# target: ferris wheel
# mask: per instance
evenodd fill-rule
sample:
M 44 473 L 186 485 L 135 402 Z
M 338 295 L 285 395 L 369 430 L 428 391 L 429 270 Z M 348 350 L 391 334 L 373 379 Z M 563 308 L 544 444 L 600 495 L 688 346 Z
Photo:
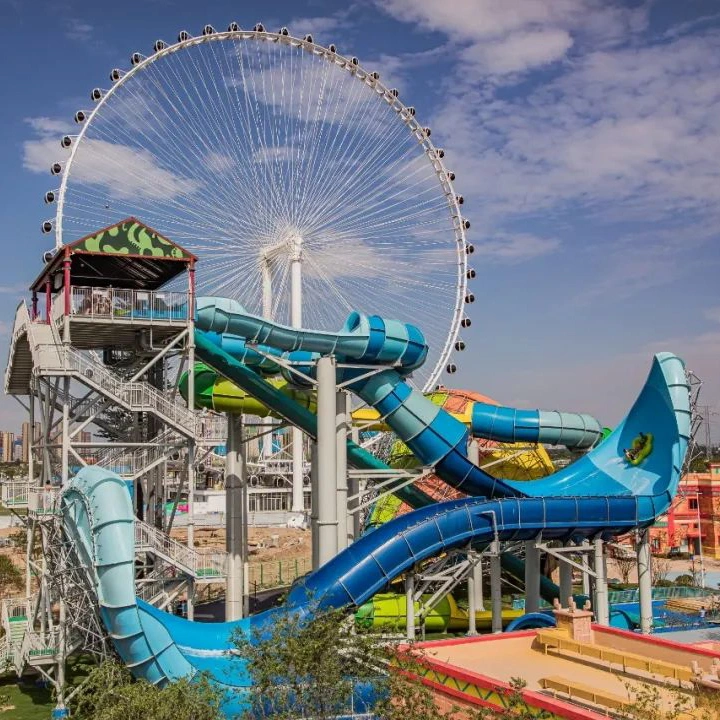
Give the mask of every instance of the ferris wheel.
M 43 232 L 54 232 L 57 247 L 131 215 L 198 255 L 198 293 L 234 297 L 249 311 L 291 325 L 336 331 L 352 309 L 389 316 L 420 326 L 430 346 L 428 360 L 412 380 L 420 389 L 432 389 L 443 371 L 454 372 L 453 352 L 466 347 L 459 330 L 471 324 L 463 309 L 475 300 L 466 283 L 475 274 L 466 261 L 475 248 L 465 239 L 469 223 L 461 214 L 463 199 L 453 189 L 454 174 L 443 166 L 443 151 L 432 144 L 429 130 L 416 119 L 415 109 L 402 103 L 398 91 L 383 84 L 378 73 L 363 69 L 357 58 L 342 56 L 334 45 L 320 47 L 311 36 L 293 37 L 285 27 L 273 34 L 260 25 L 245 31 L 233 22 L 224 33 L 208 25 L 197 38 L 182 30 L 173 44 L 158 39 L 151 54 L 132 53 L 130 69 L 110 71 L 111 86 L 91 90 L 94 109 L 77 111 L 78 133 L 61 138 L 68 155 L 50 169 L 61 178 L 60 187 L 46 193 L 46 202 L 56 202 L 56 217 L 43 223 Z

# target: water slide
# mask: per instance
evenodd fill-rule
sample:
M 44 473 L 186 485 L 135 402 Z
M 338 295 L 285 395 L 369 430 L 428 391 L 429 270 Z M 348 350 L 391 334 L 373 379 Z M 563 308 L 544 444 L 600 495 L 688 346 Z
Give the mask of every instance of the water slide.
M 500 442 L 562 445 L 575 450 L 586 450 L 602 439 L 603 428 L 595 418 L 586 414 L 539 410 L 520 410 L 486 402 L 469 401 L 464 412 L 449 412 L 452 416 L 467 426 L 473 436 Z M 249 414 L 264 417 L 275 414 L 268 406 L 203 363 L 197 363 L 195 367 L 195 389 L 196 405 L 220 412 Z M 260 370 L 262 374 L 280 371 L 280 366 L 274 363 L 270 364 L 263 355 L 255 352 L 252 358 L 260 357 L 263 362 L 249 363 L 250 350 L 239 340 L 232 344 L 218 342 L 219 335 L 206 334 L 206 338 L 243 364 Z M 283 378 L 272 378 L 267 381 L 281 393 L 308 410 L 315 411 L 315 398 L 311 388 L 299 387 Z M 390 428 L 374 407 L 360 407 L 352 412 L 353 423 L 371 431 L 386 431 Z M 178 386 L 183 397 L 187 397 L 187 372 Z M 443 393 L 427 393 L 434 404 L 438 405 Z M 263 348 L 264 353 L 271 348 Z
M 362 627 L 370 627 L 387 631 L 404 631 L 406 627 L 407 598 L 405 594 L 393 593 L 378 593 L 370 600 L 362 605 L 355 614 L 356 622 Z M 467 632 L 469 625 L 469 615 L 468 610 L 458 605 L 453 595 L 449 593 L 437 603 L 426 615 L 423 620 L 425 631 L 430 633 Z M 488 610 L 476 611 L 476 628 L 480 630 L 490 630 L 492 623 L 492 612 Z M 502 618 L 504 626 L 525 615 L 525 611 L 518 609 L 503 609 Z M 419 626 L 420 602 L 416 600 L 414 617 Z M 430 594 L 421 598 L 425 601 L 429 600 Z
M 134 597 L 134 516 L 126 485 L 120 477 L 99 467 L 85 467 L 63 488 L 62 509 L 65 532 L 72 539 L 97 591 L 101 616 L 120 656 L 137 676 L 158 684 L 206 670 L 227 693 L 227 715 L 242 711 L 245 695 L 229 691 L 248 688 L 249 678 L 241 662 L 231 654 L 230 634 L 238 628 L 263 630 L 287 612 L 305 618 L 318 608 L 360 606 L 415 564 L 449 550 L 501 540 L 533 540 L 541 531 L 546 541 L 615 536 L 650 524 L 667 509 L 676 492 L 690 428 L 688 387 L 682 362 L 670 353 L 656 355 L 647 382 L 626 418 L 605 441 L 571 466 L 545 479 L 515 484 L 473 473 L 463 449 L 464 426 L 438 409 L 404 383 L 403 376 L 423 356 L 415 335 L 387 321 L 380 335 L 377 321 L 353 317 L 346 331 L 358 330 L 353 358 L 368 362 L 370 348 L 377 361 L 399 363 L 399 371 L 384 371 L 369 381 L 356 383 L 356 391 L 370 399 L 392 427 L 423 460 L 435 458 L 446 478 L 460 486 L 489 489 L 485 496 L 465 498 L 426 506 L 397 518 L 367 534 L 292 589 L 284 606 L 232 623 L 196 624 L 160 611 Z M 260 326 L 263 344 L 269 343 L 283 352 L 339 352 L 341 334 L 305 333 L 244 316 Z M 622 452 L 642 433 L 654 437 L 652 452 L 638 465 L 629 464 Z M 236 383 L 234 364 L 223 367 L 223 356 L 205 352 L 198 343 L 203 359 Z M 268 383 L 248 369 L 265 388 Z M 247 332 L 246 337 L 260 340 L 260 335 Z M 499 497 L 487 499 L 494 489 Z M 409 352 L 408 341 L 416 346 Z M 198 320 L 202 328 L 202 308 Z

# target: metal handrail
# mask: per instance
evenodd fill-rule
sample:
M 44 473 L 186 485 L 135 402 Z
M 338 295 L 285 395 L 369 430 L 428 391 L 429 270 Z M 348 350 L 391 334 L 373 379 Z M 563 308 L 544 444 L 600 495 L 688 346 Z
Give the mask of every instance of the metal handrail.
M 26 477 L 20 480 L 7 480 L 3 481 L 0 490 L 1 503 L 7 507 L 18 507 L 28 505 L 29 481 Z
M 150 322 L 177 323 L 186 323 L 189 318 L 188 294 L 184 292 L 156 291 L 145 291 L 133 289 L 103 288 L 84 286 L 73 286 L 71 293 L 71 316 L 79 318 L 98 318 L 120 322 L 138 320 Z M 56 314 L 55 305 L 60 306 L 59 315 L 64 315 L 64 296 L 58 296 L 53 303 L 53 315 Z
M 136 549 L 143 548 L 149 548 L 156 551 L 165 558 L 193 576 L 224 576 L 227 571 L 227 553 L 214 551 L 207 552 L 195 550 L 171 538 L 166 534 L 142 521 L 136 519 L 135 526 L 135 541 Z

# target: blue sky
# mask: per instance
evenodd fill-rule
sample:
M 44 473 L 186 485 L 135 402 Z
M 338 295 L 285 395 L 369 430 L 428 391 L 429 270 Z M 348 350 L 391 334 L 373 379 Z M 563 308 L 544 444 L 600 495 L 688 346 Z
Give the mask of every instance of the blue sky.
M 0 0 L 0 18 L 5 28 L 1 117 L 5 138 L 0 174 L 4 261 L 0 266 L 0 343 L 6 349 L 15 306 L 39 268 L 41 253 L 53 243 L 38 228 L 48 214 L 41 195 L 54 185 L 42 144 L 88 103 L 90 88 L 106 86 L 110 68 L 127 67 L 131 51 L 148 51 L 157 37 L 173 39 L 180 28 L 196 33 L 208 22 L 224 28 L 232 19 L 247 27 L 261 21 L 272 30 L 286 24 L 296 36 L 310 31 L 323 45 L 334 41 L 343 53 L 370 60 L 433 130 L 433 141 L 445 147 L 447 165 L 455 171 L 476 248 L 473 321 L 453 384 L 481 391 L 509 404 L 589 411 L 609 425 L 619 421 L 641 384 L 653 352 L 667 349 L 678 353 L 705 382 L 703 401 L 720 410 L 720 181 L 720 5 L 713 1 L 614 2 L 607 0 L 367 0 L 340 4 L 326 0 L 218 2 L 32 2 Z M 7 397 L 0 402 L 0 426 L 12 429 L 22 420 L 19 406 Z

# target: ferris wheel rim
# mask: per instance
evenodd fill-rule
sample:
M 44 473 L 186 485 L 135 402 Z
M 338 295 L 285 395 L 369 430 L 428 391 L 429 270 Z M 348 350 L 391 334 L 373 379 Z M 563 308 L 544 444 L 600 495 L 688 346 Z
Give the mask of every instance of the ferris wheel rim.
M 468 273 L 466 229 L 451 174 L 443 163 L 441 154 L 430 139 L 429 132 L 415 118 L 414 109 L 402 102 L 397 94 L 370 71 L 366 70 L 357 58 L 345 56 L 315 42 L 293 36 L 289 33 L 239 29 L 206 33 L 167 44 L 132 64 L 129 70 L 123 72 L 101 96 L 81 122 L 79 132 L 74 135 L 67 160 L 63 163 L 57 197 L 54 230 L 56 251 L 63 247 L 63 214 L 68 183 L 76 153 L 95 117 L 117 90 L 143 70 L 165 57 L 202 44 L 232 40 L 278 43 L 298 48 L 328 62 L 374 89 L 379 101 L 384 101 L 396 112 L 423 151 L 432 166 L 450 210 L 458 268 L 456 290 L 450 328 L 436 362 L 422 388 L 423 393 L 433 390 L 452 355 L 458 341 L 466 300 Z

